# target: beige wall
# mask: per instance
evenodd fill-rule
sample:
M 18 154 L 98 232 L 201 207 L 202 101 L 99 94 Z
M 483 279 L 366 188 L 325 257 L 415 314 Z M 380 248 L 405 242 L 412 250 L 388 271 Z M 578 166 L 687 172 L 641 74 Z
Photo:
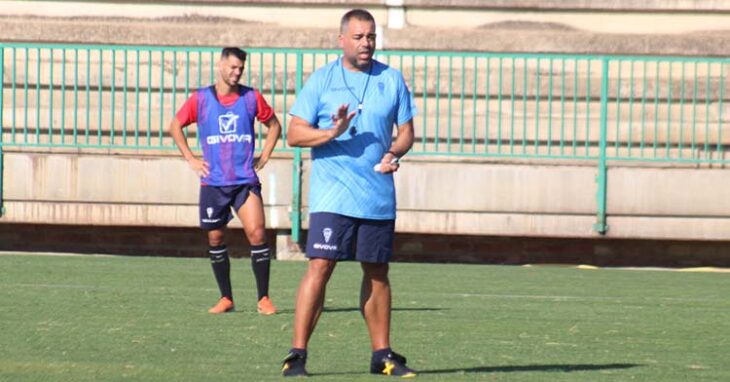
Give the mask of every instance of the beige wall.
M 726 1 L 710 0 L 690 1 L 632 0 L 570 1 L 512 0 L 414 0 L 394 1 L 387 0 L 331 1 L 306 0 L 200 1 L 117 2 L 109 1 L 0 1 L 0 40 L 116 44 L 203 46 L 232 45 L 258 47 L 335 48 L 339 16 L 351 7 L 358 6 L 371 10 L 380 26 L 378 46 L 382 49 L 580 53 L 593 54 L 708 55 L 725 57 L 730 45 L 730 4 Z
M 4 167 L 4 195 L 5 213 L 0 222 L 113 225 L 197 226 L 198 181 L 185 162 L 177 157 L 167 155 L 126 157 L 122 156 L 33 153 L 6 153 Z M 259 175 L 265 186 L 262 191 L 266 206 L 268 228 L 290 228 L 288 209 L 291 202 L 291 167 L 289 159 L 271 161 Z M 232 226 L 240 226 L 239 221 L 234 221 Z
M 396 1 L 376 0 L 340 1 L 288 0 L 218 1 L 212 0 L 179 5 L 186 2 L 159 1 L 154 4 L 102 2 L 62 2 L 0 1 L 0 40 L 118 44 L 327 48 L 336 48 L 336 22 L 343 11 L 354 5 L 370 8 L 382 27 L 380 48 L 395 49 L 624 54 L 726 56 L 730 48 L 730 4 L 720 1 L 601 0 L 597 1 L 487 0 L 404 0 L 402 9 Z M 594 163 L 565 163 L 482 160 L 478 161 L 406 157 L 397 178 L 399 211 L 397 231 L 415 233 L 587 238 L 603 238 L 593 228 L 597 207 Z M 197 226 L 197 182 L 184 163 L 172 152 L 159 155 L 116 155 L 63 152 L 47 153 L 5 148 L 3 194 L 5 211 L 0 223 L 193 227 Z M 730 240 L 729 169 L 665 167 L 613 164 L 608 173 L 608 238 Z M 292 169 L 290 156 L 279 155 L 262 174 L 268 228 L 285 231 L 290 228 Z M 305 162 L 303 176 L 306 187 L 309 166 Z M 730 134 L 721 134 L 725 145 Z M 399 27 L 397 17 L 406 23 Z M 306 209 L 306 188 L 303 200 Z
M 551 23 L 582 30 L 603 33 L 664 33 L 675 34 L 727 28 L 729 4 L 718 1 L 591 1 L 443 1 L 415 0 L 398 2 L 385 0 L 335 1 L 278 0 L 270 1 L 204 1 L 191 4 L 176 1 L 140 3 L 123 3 L 108 1 L 7 1 L 0 1 L 0 15 L 26 16 L 104 18 L 109 17 L 123 17 L 141 19 L 187 17 L 191 15 L 221 18 L 251 23 L 262 23 L 297 28 L 336 28 L 340 16 L 351 7 L 367 7 L 382 26 L 401 28 L 411 27 L 471 29 L 493 24 L 508 22 Z
M 603 237 L 592 229 L 596 219 L 596 169 L 593 163 L 571 163 L 475 161 L 446 161 L 427 158 L 406 157 L 396 179 L 398 191 L 398 232 L 414 233 L 595 238 Z M 197 181 L 184 162 L 173 155 L 137 156 L 60 153 L 6 152 L 4 166 L 4 197 L 5 213 L 0 223 L 33 223 L 193 227 L 197 225 Z M 714 240 L 730 240 L 730 200 L 726 197 L 730 182 L 730 170 L 706 168 L 614 167 L 609 168 L 607 205 L 609 230 L 604 237 L 619 238 Z M 276 156 L 261 173 L 268 228 L 285 230 L 291 227 L 289 212 L 292 200 L 292 168 L 290 156 Z M 303 197 L 305 229 L 309 164 L 305 162 L 303 168 L 304 186 Z

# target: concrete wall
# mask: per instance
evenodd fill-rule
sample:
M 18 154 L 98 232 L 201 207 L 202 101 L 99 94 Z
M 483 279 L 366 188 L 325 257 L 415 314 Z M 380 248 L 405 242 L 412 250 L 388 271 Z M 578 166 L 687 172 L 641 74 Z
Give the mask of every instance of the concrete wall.
M 197 226 L 198 180 L 183 160 L 170 154 L 135 156 L 84 155 L 57 153 L 6 152 L 4 166 L 4 197 L 5 213 L 0 222 L 19 223 L 167 226 L 189 227 Z M 289 159 L 271 160 L 259 175 L 266 186 L 262 191 L 266 206 L 267 226 L 273 229 L 290 227 L 288 209 L 291 202 L 291 167 Z M 241 227 L 237 220 L 231 224 Z
M 631 0 L 609 1 L 539 1 L 535 0 L 497 1 L 454 0 L 448 1 L 422 0 L 391 1 L 381 0 L 335 1 L 281 0 L 251 1 L 161 1 L 145 3 L 122 3 L 111 1 L 90 1 L 84 2 L 62 1 L 0 1 L 3 10 L 1 14 L 16 16 L 73 17 L 101 18 L 106 17 L 151 18 L 172 18 L 193 15 L 210 18 L 219 18 L 292 27 L 334 28 L 343 12 L 353 7 L 369 8 L 381 25 L 396 29 L 425 27 L 469 29 L 505 22 L 530 22 L 555 24 L 570 28 L 609 33 L 667 33 L 676 34 L 696 31 L 725 29 L 730 5 L 721 1 L 641 1 Z
M 401 171 L 396 176 L 398 203 L 397 231 L 406 233 L 588 238 L 603 237 L 593 229 L 598 207 L 596 199 L 596 168 L 594 163 L 560 163 L 500 161 L 446 161 L 435 158 L 404 157 Z M 0 223 L 36 223 L 85 225 L 197 227 L 197 180 L 182 160 L 174 156 L 78 155 L 73 153 L 5 152 L 4 185 L 5 214 Z M 730 201 L 725 194 L 730 185 L 730 170 L 706 168 L 663 168 L 612 166 L 608 173 L 608 238 L 699 240 L 730 240 Z M 290 157 L 277 155 L 261 173 L 268 229 L 286 230 L 291 227 L 290 212 L 292 201 L 292 166 Z M 303 168 L 303 227 L 308 227 L 306 216 L 309 162 L 305 160 Z
M 355 5 L 371 9 L 381 27 L 379 47 L 384 49 L 706 56 L 726 57 L 730 47 L 730 5 L 724 1 L 601 0 L 597 1 L 487 0 L 322 1 L 310 0 L 198 0 L 150 3 L 0 1 L 0 41 L 30 41 L 99 44 L 336 48 L 337 21 L 344 11 Z M 685 258 L 671 265 L 697 265 L 692 256 L 714 259 L 704 264 L 727 264 L 727 250 L 730 239 L 730 208 L 726 192 L 730 179 L 727 168 L 667 167 L 611 163 L 608 173 L 608 231 L 604 237 L 593 231 L 597 207 L 594 163 L 579 162 L 511 161 L 405 157 L 398 178 L 398 252 L 403 259 L 416 260 L 429 256 L 436 261 L 444 261 L 443 254 L 454 254 L 458 261 L 528 262 L 541 253 L 568 263 L 586 259 L 600 265 L 657 264 L 662 262 L 654 251 Z M 76 152 L 5 148 L 3 188 L 5 213 L 0 219 L 0 249 L 34 249 L 75 248 L 72 241 L 96 243 L 86 248 L 91 252 L 112 241 L 118 253 L 140 253 L 125 245 L 150 226 L 163 235 L 140 240 L 152 253 L 188 255 L 182 247 L 198 249 L 198 241 L 175 240 L 196 227 L 197 180 L 173 152 L 145 153 Z M 262 173 L 269 233 L 286 237 L 290 224 L 292 167 L 290 156 L 278 155 Z M 22 234 L 40 236 L 51 226 L 51 234 L 30 246 Z M 99 235 L 73 236 L 73 228 L 87 229 Z M 730 134 L 708 134 L 726 144 Z M 526 114 L 529 124 L 547 122 Z M 622 94 L 637 93 L 622 83 Z M 307 178 L 309 165 L 305 161 L 303 178 Z M 591 116 L 599 115 L 591 104 Z
M 730 13 L 726 1 L 645 1 L 633 0 L 569 1 L 507 0 L 484 1 L 459 0 L 445 1 L 422 0 L 398 1 L 372 0 L 346 1 L 273 0 L 267 1 L 166 1 L 144 4 L 139 2 L 123 3 L 107 1 L 72 2 L 68 1 L 0 1 L 0 40 L 122 44 L 215 46 L 335 48 L 339 16 L 352 6 L 370 8 L 381 27 L 379 48 L 387 49 L 580 53 L 604 54 L 707 55 L 724 57 L 730 49 Z

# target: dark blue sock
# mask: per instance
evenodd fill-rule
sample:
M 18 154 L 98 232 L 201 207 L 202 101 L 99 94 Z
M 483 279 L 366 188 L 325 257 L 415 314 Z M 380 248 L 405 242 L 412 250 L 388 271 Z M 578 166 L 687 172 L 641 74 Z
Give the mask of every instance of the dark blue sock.
M 230 276 L 230 263 L 226 245 L 220 245 L 218 246 L 210 246 L 208 252 L 210 258 L 213 271 L 222 297 L 227 297 L 232 300 L 232 290 Z
M 258 300 L 269 294 L 270 262 L 270 249 L 268 244 L 263 244 L 259 245 L 251 245 L 251 263 L 257 286 Z
M 391 348 L 388 348 L 390 347 L 378 350 L 372 352 L 372 359 L 375 361 L 379 361 L 383 358 L 385 357 L 392 352 Z
M 289 352 L 300 356 L 305 359 L 307 358 L 307 351 L 306 349 L 296 348 L 291 348 Z

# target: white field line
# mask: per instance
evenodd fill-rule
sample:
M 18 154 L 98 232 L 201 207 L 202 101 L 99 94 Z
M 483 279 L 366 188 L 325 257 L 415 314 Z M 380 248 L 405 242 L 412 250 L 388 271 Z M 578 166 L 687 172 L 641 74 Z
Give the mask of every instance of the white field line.
M 498 294 L 459 293 L 458 293 L 432 293 L 442 295 L 446 298 L 452 298 L 456 297 L 465 298 L 474 298 L 502 300 L 543 300 L 557 302 L 566 301 L 605 301 L 619 303 L 638 300 L 647 301 L 690 302 L 726 302 L 725 300 L 702 298 L 683 298 L 669 297 L 615 296 L 578 296 L 556 295 L 520 295 L 506 294 L 502 295 Z M 409 295 L 409 293 L 398 293 L 404 295 Z M 423 294 L 420 291 L 418 295 Z M 417 295 L 415 292 L 413 295 Z

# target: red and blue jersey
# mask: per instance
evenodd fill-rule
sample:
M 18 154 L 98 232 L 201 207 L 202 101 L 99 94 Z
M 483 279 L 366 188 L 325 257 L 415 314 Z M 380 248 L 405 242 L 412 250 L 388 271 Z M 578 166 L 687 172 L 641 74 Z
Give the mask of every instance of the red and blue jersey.
M 196 122 L 204 159 L 209 165 L 209 175 L 201 179 L 201 184 L 215 186 L 225 186 L 245 184 L 258 184 L 259 180 L 253 166 L 256 135 L 254 128 L 254 118 L 264 123 L 274 116 L 274 112 L 259 93 L 252 88 L 239 85 L 239 92 L 219 97 L 214 86 L 199 89 L 191 96 L 177 113 L 176 118 L 183 127 Z

